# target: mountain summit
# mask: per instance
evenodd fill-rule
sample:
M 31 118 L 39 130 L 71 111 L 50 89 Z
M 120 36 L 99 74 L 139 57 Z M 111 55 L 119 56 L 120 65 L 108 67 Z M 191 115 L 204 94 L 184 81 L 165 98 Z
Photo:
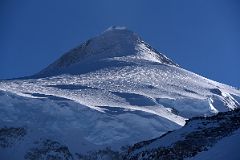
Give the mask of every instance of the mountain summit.
M 65 54 L 38 74 L 42 75 L 47 74 L 74 73 L 82 73 L 89 64 L 102 66 L 101 62 L 105 62 L 109 60 L 120 61 L 125 61 L 135 63 L 142 61 L 142 62 L 147 61 L 170 65 L 179 66 L 164 55 L 160 53 L 142 40 L 137 34 L 129 30 L 125 27 L 121 27 L 113 26 L 104 31 L 102 34 L 86 41 L 79 46 L 73 49 Z

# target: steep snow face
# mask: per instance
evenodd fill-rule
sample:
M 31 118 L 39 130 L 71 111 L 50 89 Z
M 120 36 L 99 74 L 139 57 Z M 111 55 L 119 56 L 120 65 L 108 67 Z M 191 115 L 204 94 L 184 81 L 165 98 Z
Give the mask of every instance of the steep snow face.
M 143 41 L 141 39 L 137 34 L 129 30 L 124 27 L 110 27 L 100 35 L 88 40 L 80 45 L 79 47 L 75 48 L 69 52 L 68 52 L 55 62 L 39 73 L 40 75 L 49 74 L 69 73 L 69 69 L 65 69 L 75 65 L 76 74 L 80 66 L 76 66 L 76 64 L 83 63 L 90 63 L 92 66 L 97 61 L 105 60 L 109 58 L 113 58 L 120 57 L 130 61 L 139 60 L 144 60 L 167 64 L 176 65 L 173 61 L 169 59 L 164 55 L 158 52 L 149 45 Z

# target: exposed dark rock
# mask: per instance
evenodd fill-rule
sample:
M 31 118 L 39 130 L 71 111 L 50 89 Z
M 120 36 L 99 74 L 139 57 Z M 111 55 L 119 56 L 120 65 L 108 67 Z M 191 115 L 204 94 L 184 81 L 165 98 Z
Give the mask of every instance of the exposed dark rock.
M 212 88 L 214 89 L 210 89 L 210 93 L 211 92 L 214 94 L 221 96 L 222 94 L 221 90 L 220 90 L 216 88 Z
M 26 134 L 27 132 L 25 128 L 20 127 L 14 128 L 16 127 L 3 127 L 5 128 L 0 128 L 0 148 L 5 148 L 10 147 L 14 145 L 19 142 L 19 141 L 23 139 L 23 138 Z
M 158 160 L 181 160 L 187 158 L 192 157 L 196 155 L 200 152 L 208 150 L 208 148 L 212 147 L 217 141 L 223 138 L 232 134 L 236 130 L 240 128 L 240 109 L 236 109 L 236 110 L 218 114 L 214 116 L 210 117 L 197 117 L 193 118 L 187 122 L 186 126 L 191 125 L 191 121 L 197 121 L 201 122 L 198 128 L 187 134 L 183 137 L 183 140 L 176 141 L 171 145 L 167 147 L 157 147 L 157 146 L 153 149 L 148 150 L 144 148 L 148 145 L 165 136 L 172 133 L 167 133 L 167 134 L 155 139 L 138 143 L 129 148 L 127 152 L 123 157 L 125 158 L 123 159 L 136 160 L 140 159 L 143 160 L 153 159 Z M 142 151 L 134 153 L 134 152 L 142 148 Z M 177 130 L 173 132 L 178 132 Z
M 100 150 L 83 155 L 76 153 L 77 159 L 80 160 L 98 160 L 96 159 L 103 160 L 125 160 L 121 157 L 123 156 L 119 153 L 120 152 L 114 151 L 110 148 L 107 147 L 106 149 Z
M 169 132 L 157 138 L 150 140 L 137 143 L 135 145 L 126 148 L 120 152 L 112 150 L 111 148 L 108 148 L 96 151 L 90 152 L 84 155 L 77 153 L 73 156 L 68 147 L 56 141 L 48 139 L 44 140 L 37 141 L 35 144 L 36 146 L 32 148 L 26 153 L 24 158 L 27 160 L 73 160 L 75 156 L 75 160 L 93 160 L 98 159 L 123 160 L 146 160 L 150 159 L 161 160 L 180 160 L 192 157 L 203 151 L 207 150 L 211 147 L 218 141 L 223 138 L 232 134 L 236 130 L 240 128 L 240 109 L 236 109 L 236 110 L 218 114 L 214 116 L 208 117 L 195 117 L 187 121 L 186 125 L 181 130 L 194 124 L 192 131 L 183 132 L 181 139 L 174 142 L 170 145 L 165 147 L 160 144 L 154 148 L 148 149 L 148 146 L 160 139 L 165 138 L 169 135 L 178 132 L 179 130 Z M 9 128 L 5 127 L 0 129 L 0 147 L 8 147 L 15 144 L 17 141 L 26 135 L 26 130 L 23 128 Z
M 36 142 L 36 147 L 31 149 L 26 153 L 25 158 L 27 160 L 73 160 L 73 157 L 69 150 L 67 146 L 60 144 L 59 142 L 47 139 L 42 141 Z

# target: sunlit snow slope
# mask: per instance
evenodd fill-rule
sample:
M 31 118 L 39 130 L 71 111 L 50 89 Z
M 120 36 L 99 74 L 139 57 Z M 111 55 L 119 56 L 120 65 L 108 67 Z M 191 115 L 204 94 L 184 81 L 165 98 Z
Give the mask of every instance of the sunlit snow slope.
M 171 130 L 176 129 L 184 125 L 186 119 L 194 116 L 209 115 L 234 109 L 239 107 L 240 91 L 232 87 L 205 78 L 184 69 L 164 55 L 158 52 L 140 38 L 137 34 L 122 27 L 111 27 L 100 35 L 85 42 L 78 47 L 65 54 L 59 59 L 37 74 L 30 77 L 18 79 L 0 81 L 0 122 L 1 127 L 21 127 L 26 128 L 26 138 L 13 146 L 19 145 L 16 153 L 19 157 L 23 157 L 34 141 L 50 138 L 66 144 L 75 152 L 85 152 L 91 150 L 108 146 L 118 149 L 122 146 L 132 144 L 139 141 L 152 138 Z M 0 151 L 0 155 L 8 157 L 11 149 L 7 147 Z M 19 146 L 25 146 L 21 150 Z

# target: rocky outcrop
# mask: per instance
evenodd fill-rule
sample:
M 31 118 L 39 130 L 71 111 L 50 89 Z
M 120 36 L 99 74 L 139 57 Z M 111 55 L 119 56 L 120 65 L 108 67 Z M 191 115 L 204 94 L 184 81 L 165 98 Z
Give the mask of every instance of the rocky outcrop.
M 72 154 L 70 152 L 67 146 L 60 144 L 59 142 L 47 139 L 45 140 L 44 140 L 36 142 L 36 147 L 35 147 L 31 149 L 26 153 L 25 158 L 27 160 L 73 160 Z
M 16 144 L 21 140 L 23 139 L 23 138 L 27 133 L 26 129 L 21 127 L 2 127 L 4 128 L 0 128 L 0 148 L 4 148 L 11 147 Z
M 208 148 L 212 147 L 216 142 L 223 138 L 232 134 L 236 130 L 240 128 L 240 108 L 235 110 L 224 113 L 220 113 L 214 116 L 210 117 L 197 117 L 193 118 L 187 122 L 186 126 L 181 129 L 167 134 L 159 138 L 153 140 L 141 142 L 136 144 L 129 148 L 127 152 L 124 156 L 124 159 L 135 160 L 146 160 L 150 159 L 163 160 L 173 160 L 171 159 L 181 160 L 187 158 L 192 157 L 196 155 L 200 152 L 208 150 Z M 158 140 L 166 137 L 173 133 L 178 132 L 182 130 L 181 134 L 184 136 L 180 140 L 176 141 L 169 146 L 163 146 L 160 143 L 159 146 L 149 147 L 154 142 L 156 146 Z M 185 133 L 184 130 L 189 130 L 189 126 L 193 124 L 197 125 L 191 132 L 187 131 Z

